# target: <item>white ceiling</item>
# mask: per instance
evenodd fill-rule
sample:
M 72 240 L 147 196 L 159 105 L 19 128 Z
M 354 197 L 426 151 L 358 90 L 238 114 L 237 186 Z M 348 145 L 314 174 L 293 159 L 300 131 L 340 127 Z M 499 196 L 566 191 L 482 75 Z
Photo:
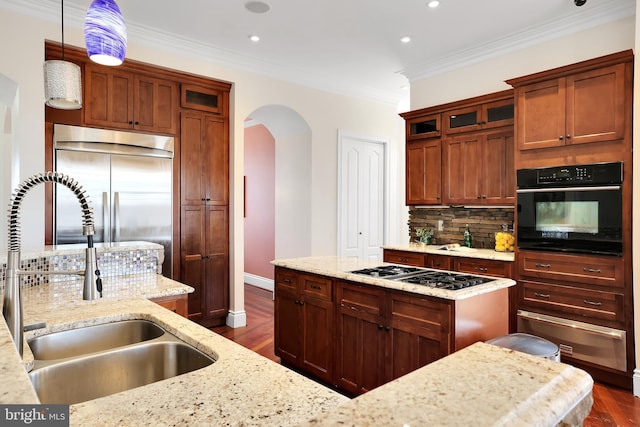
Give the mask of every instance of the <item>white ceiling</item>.
M 428 0 L 263 0 L 271 6 L 270 11 L 264 14 L 251 13 L 244 8 L 246 0 L 116 0 L 125 18 L 130 43 L 194 55 L 207 60 L 326 90 L 395 104 L 408 97 L 408 91 L 401 88 L 413 80 L 440 73 L 510 51 L 635 14 L 635 0 L 587 0 L 585 5 L 576 7 L 573 0 L 443 0 L 437 9 L 427 7 Z M 0 8 L 9 8 L 55 21 L 60 19 L 60 0 L 0 0 Z M 81 26 L 91 0 L 65 0 L 65 25 Z M 252 34 L 260 35 L 261 41 L 253 44 L 247 37 Z M 408 44 L 402 44 L 399 39 L 407 34 L 413 40 Z

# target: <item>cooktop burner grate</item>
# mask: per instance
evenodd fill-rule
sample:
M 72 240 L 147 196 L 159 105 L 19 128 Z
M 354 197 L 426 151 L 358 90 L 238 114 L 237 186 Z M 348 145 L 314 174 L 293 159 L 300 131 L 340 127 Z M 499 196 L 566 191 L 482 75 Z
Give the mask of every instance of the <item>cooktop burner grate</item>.
M 389 265 L 387 266 L 381 266 L 370 268 L 368 268 L 352 271 L 349 273 L 364 275 L 374 277 L 388 278 L 423 271 L 425 270 L 417 267 L 404 266 L 400 265 Z
M 436 271 L 432 271 L 397 279 L 397 280 L 405 283 L 421 285 L 439 289 L 454 290 L 462 289 L 486 283 L 492 280 L 482 277 L 470 275 Z

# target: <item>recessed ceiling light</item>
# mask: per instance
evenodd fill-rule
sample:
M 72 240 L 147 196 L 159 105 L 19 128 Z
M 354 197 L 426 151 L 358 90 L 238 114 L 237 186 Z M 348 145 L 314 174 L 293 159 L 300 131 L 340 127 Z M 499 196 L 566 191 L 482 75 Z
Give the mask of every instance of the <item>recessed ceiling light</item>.
M 403 43 L 409 43 L 411 40 L 412 39 L 408 36 L 404 36 L 399 40 Z
M 402 84 L 401 89 L 407 91 L 405 90 L 409 90 L 410 86 L 408 85 L 403 85 Z
M 261 1 L 249 1 L 245 3 L 244 8 L 253 13 L 260 14 L 268 12 L 270 10 L 270 6 L 266 3 Z
M 435 8 L 439 6 L 440 2 L 437 0 L 431 0 L 433 1 L 429 1 L 427 5 L 431 8 Z
M 250 35 L 249 38 L 252 42 L 259 42 L 260 40 L 260 36 L 256 35 Z

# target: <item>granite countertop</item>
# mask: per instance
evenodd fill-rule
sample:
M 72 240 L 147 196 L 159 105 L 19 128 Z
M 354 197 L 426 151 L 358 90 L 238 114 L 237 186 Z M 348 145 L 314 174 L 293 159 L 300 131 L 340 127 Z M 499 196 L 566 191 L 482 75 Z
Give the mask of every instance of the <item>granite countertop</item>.
M 272 261 L 273 265 L 316 274 L 392 289 L 451 300 L 460 300 L 515 285 L 516 281 L 506 278 L 499 278 L 487 276 L 491 281 L 487 283 L 453 291 L 449 290 L 432 288 L 424 286 L 349 273 L 355 270 L 390 264 L 382 262 L 331 256 L 310 257 L 276 260 Z
M 446 250 L 440 249 L 444 245 L 424 245 L 413 243 L 408 244 L 410 245 L 400 245 L 396 246 L 386 245 L 381 247 L 384 249 L 406 251 L 441 255 L 457 257 L 462 257 L 495 260 L 509 262 L 513 262 L 515 257 L 513 252 L 499 252 L 492 249 L 471 248 L 461 247 L 451 250 Z
M 71 405 L 70 412 L 71 425 L 218 425 L 295 425 L 322 411 L 327 411 L 349 399 L 237 344 L 145 299 L 188 292 L 191 288 L 158 275 L 155 282 L 144 283 L 146 277 L 137 283 L 140 293 L 130 287 L 136 280 L 132 276 L 128 285 L 120 284 L 117 278 L 104 282 L 104 298 L 94 301 L 82 301 L 81 286 L 79 291 L 73 286 L 40 286 L 27 289 L 24 296 L 25 325 L 46 321 L 46 327 L 26 333 L 25 339 L 61 330 L 122 320 L 143 319 L 157 323 L 169 332 L 214 358 L 216 363 L 202 369 L 124 392 L 82 403 Z M 3 379 L 0 388 L 0 403 L 39 403 L 24 367 L 34 359 L 26 343 L 23 362 L 19 358 L 4 322 L 0 322 L 0 375 Z
M 43 286 L 25 291 L 25 324 L 46 322 L 46 328 L 25 333 L 25 339 L 52 332 L 114 321 L 136 319 L 150 320 L 216 360 L 212 365 L 190 373 L 120 393 L 70 406 L 70 425 L 241 425 L 246 426 L 281 425 L 460 425 L 555 425 L 562 420 L 577 426 L 590 410 L 592 379 L 584 371 L 562 364 L 482 343 L 477 343 L 352 400 L 345 397 L 141 297 L 131 286 L 137 279 L 129 277 L 130 285 L 121 288 L 116 279 L 104 283 L 105 297 L 95 301 L 83 301 L 76 285 Z M 25 361 L 19 358 L 4 322 L 0 322 L 0 403 L 39 404 L 23 363 L 33 357 L 25 344 Z M 192 289 L 170 279 L 137 277 L 141 294 L 148 298 L 187 292 Z M 359 266 L 352 260 L 338 265 Z
M 304 425 L 311 426 L 549 426 L 556 426 L 562 421 L 566 425 L 579 426 L 588 414 L 593 402 L 592 393 L 593 380 L 586 372 L 568 365 L 479 342 L 373 390 L 340 406 L 328 414 L 313 418 Z

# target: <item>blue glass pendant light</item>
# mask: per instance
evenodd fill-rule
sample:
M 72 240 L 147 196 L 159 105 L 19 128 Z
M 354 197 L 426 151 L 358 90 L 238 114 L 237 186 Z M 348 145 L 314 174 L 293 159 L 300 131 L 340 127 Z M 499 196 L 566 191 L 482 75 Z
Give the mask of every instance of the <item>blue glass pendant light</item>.
M 85 42 L 88 54 L 91 60 L 100 64 L 112 66 L 120 65 L 123 61 L 126 53 L 127 39 L 126 29 L 124 19 L 119 8 L 114 0 L 93 0 L 87 12 L 84 26 Z

